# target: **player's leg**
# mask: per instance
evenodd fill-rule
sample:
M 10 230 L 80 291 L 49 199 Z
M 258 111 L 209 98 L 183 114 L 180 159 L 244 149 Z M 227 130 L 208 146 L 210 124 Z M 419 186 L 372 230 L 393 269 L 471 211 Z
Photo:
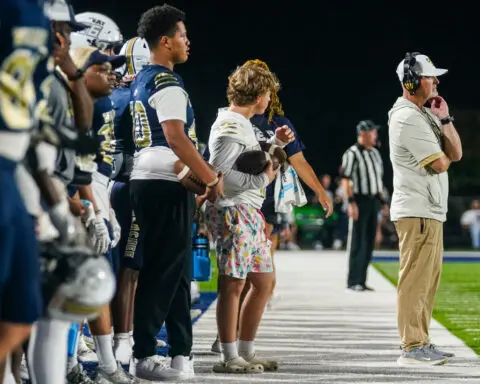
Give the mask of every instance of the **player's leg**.
M 106 305 L 100 312 L 99 317 L 92 321 L 88 322 L 89 327 L 94 341 L 99 364 L 98 365 L 98 371 L 97 380 L 104 379 L 113 382 L 123 382 L 123 380 L 128 380 L 128 374 L 118 365 L 113 352 L 112 319 L 110 305 Z M 94 198 L 96 203 L 99 208 L 108 228 L 110 240 L 113 238 L 112 228 L 109 221 L 110 213 L 110 200 L 108 194 L 108 178 L 97 172 L 92 173 L 92 186 Z M 108 250 L 104 255 L 109 262 L 115 274 L 118 266 L 117 254 L 110 246 Z
M 152 380 L 174 379 L 193 375 L 193 366 L 189 356 L 191 351 L 191 330 L 189 281 L 185 285 L 183 277 L 191 263 L 191 220 L 193 216 L 190 203 L 192 197 L 180 183 L 161 180 L 132 180 L 130 185 L 132 202 L 137 220 L 142 232 L 141 242 L 143 246 L 143 262 L 140 270 L 134 305 L 134 357 L 139 360 L 136 365 L 136 375 L 142 378 Z M 170 366 L 163 361 L 160 367 L 156 349 L 158 332 L 168 317 L 167 329 L 171 353 L 179 353 L 183 356 L 173 358 Z M 174 316 L 170 316 L 173 301 L 175 304 Z M 176 368 L 176 362 L 181 362 L 182 367 Z
M 1 260 L 0 267 L 1 298 L 0 319 L 0 361 L 4 360 L 9 353 L 19 346 L 28 337 L 32 324 L 41 316 L 42 302 L 40 290 L 40 277 L 39 252 L 35 235 L 35 225 L 34 218 L 27 213 L 21 196 L 16 186 L 13 170 L 5 172 L 0 172 L 0 211 L 2 211 L 0 219 L 0 256 Z
M 218 210 L 213 207 L 208 207 L 207 219 L 212 229 L 212 235 L 216 239 L 217 261 L 220 276 L 217 301 L 217 324 L 223 359 L 220 363 L 213 367 L 214 372 L 221 373 L 263 373 L 262 365 L 248 363 L 238 355 L 237 336 L 238 313 L 240 306 L 240 297 L 244 288 L 246 278 L 251 258 L 252 240 L 249 224 L 245 223 L 243 212 L 248 210 L 247 206 L 235 206 Z
M 276 361 L 260 359 L 256 356 L 254 342 L 261 319 L 267 303 L 271 296 L 274 282 L 274 273 L 270 242 L 267 238 L 267 233 L 264 219 L 260 212 L 251 207 L 248 220 L 252 228 L 251 235 L 252 256 L 250 260 L 247 269 L 249 272 L 252 287 L 244 302 L 240 316 L 240 325 L 238 345 L 239 355 L 252 364 L 261 364 L 265 371 L 274 371 L 278 369 L 278 365 Z
M 121 235 L 118 250 L 120 267 L 117 276 L 117 291 L 111 305 L 113 317 L 114 329 L 114 353 L 117 360 L 124 364 L 128 364 L 132 354 L 132 346 L 130 340 L 130 333 L 133 328 L 133 308 L 135 291 L 138 278 L 138 271 L 141 265 L 141 256 L 138 249 L 139 227 L 133 212 L 130 199 L 129 183 L 119 182 L 115 182 L 112 188 L 110 197 L 111 205 L 114 210 L 121 229 Z

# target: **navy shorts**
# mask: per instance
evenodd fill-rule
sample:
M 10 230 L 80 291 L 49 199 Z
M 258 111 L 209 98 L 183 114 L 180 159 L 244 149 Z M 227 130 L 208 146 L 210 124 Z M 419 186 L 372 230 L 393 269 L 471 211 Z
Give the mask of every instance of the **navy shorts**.
M 274 199 L 266 199 L 263 204 L 261 210 L 261 211 L 265 218 L 266 223 L 272 225 L 273 225 L 272 235 L 277 233 L 280 231 L 281 225 L 281 220 L 280 215 L 276 212 L 275 211 L 275 204 Z
M 130 198 L 129 186 L 128 182 L 115 181 L 111 191 L 110 199 L 112 207 L 114 210 L 119 224 L 121 228 L 121 236 L 119 244 L 117 246 L 120 259 L 120 263 L 121 267 L 138 270 L 142 267 L 143 255 L 141 244 L 139 240 L 140 234 L 140 230 L 134 214 Z
M 43 310 L 39 256 L 39 250 L 35 233 L 35 219 L 27 212 L 22 198 L 16 184 L 15 175 L 16 164 L 0 156 L 0 321 L 24 324 L 30 324 L 36 321 L 42 314 Z

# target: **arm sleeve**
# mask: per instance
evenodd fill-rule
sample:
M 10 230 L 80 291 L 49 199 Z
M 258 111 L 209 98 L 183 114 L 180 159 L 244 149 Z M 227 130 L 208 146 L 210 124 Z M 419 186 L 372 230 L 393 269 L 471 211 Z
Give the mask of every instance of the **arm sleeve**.
M 294 134 L 294 140 L 286 145 L 284 149 L 288 157 L 292 156 L 299 152 L 305 151 L 305 146 L 301 140 L 293 124 L 288 118 L 284 117 L 277 117 L 276 122 L 278 126 L 287 125 L 291 130 Z
M 416 122 L 412 122 L 412 118 L 408 118 L 399 122 L 400 128 L 400 138 L 401 145 L 405 147 L 414 157 L 421 167 L 424 167 L 434 161 L 443 156 L 444 154 L 438 141 L 431 127 L 426 122 L 417 120 Z
M 354 168 L 355 161 L 356 159 L 354 154 L 351 150 L 347 150 L 344 154 L 342 158 L 341 173 L 341 177 L 350 179 L 352 176 Z
M 186 116 L 187 104 L 187 96 L 184 90 L 178 86 L 170 86 L 162 89 L 149 98 L 149 103 L 151 107 L 155 109 L 160 123 L 170 120 L 179 120 L 185 123 L 187 120 Z
M 240 154 L 244 151 L 245 147 L 227 136 L 222 136 L 215 141 L 211 150 L 212 155 L 210 161 L 213 166 L 224 175 L 225 183 L 238 190 L 260 189 L 266 187 L 269 183 L 268 177 L 263 173 L 259 175 L 250 175 L 233 169 L 236 160 Z
M 49 93 L 47 102 L 49 115 L 51 116 L 52 120 L 52 124 L 57 127 L 63 127 L 69 120 L 69 111 L 70 107 L 68 101 L 68 96 L 67 92 L 56 78 L 51 83 L 51 89 Z

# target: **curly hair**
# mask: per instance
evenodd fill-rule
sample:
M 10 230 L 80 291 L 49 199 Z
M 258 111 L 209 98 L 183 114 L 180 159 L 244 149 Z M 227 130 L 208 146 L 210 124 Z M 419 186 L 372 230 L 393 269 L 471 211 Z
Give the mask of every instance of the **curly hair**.
M 258 97 L 270 91 L 272 93 L 276 92 L 279 87 L 279 83 L 275 75 L 270 71 L 258 66 L 250 66 L 252 67 L 240 66 L 228 78 L 229 81 L 227 91 L 227 96 L 229 103 L 239 106 L 245 106 L 252 105 Z
M 185 22 L 185 13 L 182 11 L 168 4 L 163 4 L 165 5 L 152 7 L 143 13 L 138 23 L 137 34 L 146 40 L 150 49 L 153 49 L 157 44 L 161 37 L 166 36 L 173 37 L 177 30 L 177 23 L 181 21 Z
M 285 114 L 281 103 L 278 94 L 279 89 L 271 93 L 271 100 L 267 108 L 266 112 L 268 115 L 269 124 L 273 121 L 273 116 L 276 115 L 284 116 Z M 268 65 L 264 62 L 258 59 L 254 59 L 246 61 L 243 66 L 247 67 L 252 66 L 257 66 L 265 69 L 270 71 Z

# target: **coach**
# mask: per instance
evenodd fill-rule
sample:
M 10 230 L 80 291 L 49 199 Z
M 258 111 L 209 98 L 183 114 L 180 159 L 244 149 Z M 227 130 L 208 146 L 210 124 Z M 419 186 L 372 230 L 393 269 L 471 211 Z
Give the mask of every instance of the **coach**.
M 403 94 L 397 100 L 389 113 L 389 130 L 390 158 L 392 163 L 394 179 L 394 187 L 391 205 L 391 218 L 395 225 L 399 238 L 400 260 L 400 269 L 398 283 L 398 326 L 403 351 L 397 363 L 412 365 L 425 364 L 430 365 L 443 364 L 452 354 L 441 351 L 429 342 L 429 328 L 436 292 L 439 284 L 442 264 L 443 240 L 443 223 L 446 219 L 448 192 L 448 178 L 447 171 L 452 161 L 459 161 L 462 156 L 461 142 L 450 115 L 448 106 L 444 99 L 438 95 L 437 87 L 439 83 L 438 76 L 445 74 L 448 70 L 436 68 L 427 56 L 417 53 L 407 53 L 397 68 L 397 75 L 402 84 Z

